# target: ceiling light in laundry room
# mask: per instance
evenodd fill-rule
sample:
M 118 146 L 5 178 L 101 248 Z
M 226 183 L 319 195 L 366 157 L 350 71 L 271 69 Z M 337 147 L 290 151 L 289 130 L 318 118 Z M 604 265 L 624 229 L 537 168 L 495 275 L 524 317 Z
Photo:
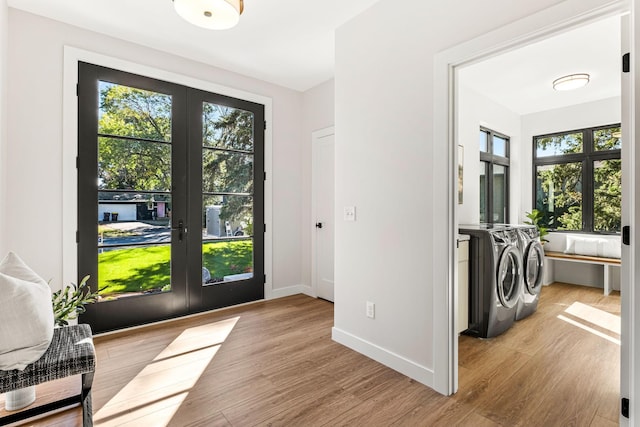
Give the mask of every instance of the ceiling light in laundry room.
M 583 87 L 590 82 L 590 78 L 589 74 L 583 73 L 578 74 L 573 74 L 561 77 L 553 81 L 553 88 L 558 91 L 564 91 L 577 89 Z
M 174 8 L 179 15 L 188 22 L 192 24 L 203 28 L 220 30 L 232 28 L 238 23 L 244 8 L 243 0 L 173 0 Z

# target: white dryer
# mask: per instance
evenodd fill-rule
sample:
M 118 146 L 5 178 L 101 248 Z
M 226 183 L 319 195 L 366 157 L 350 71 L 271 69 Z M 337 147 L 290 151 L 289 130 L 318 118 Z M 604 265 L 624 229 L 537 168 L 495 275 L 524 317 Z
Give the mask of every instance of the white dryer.
M 539 240 L 539 233 L 536 227 L 532 225 L 516 225 L 519 236 L 519 245 L 523 258 L 523 284 L 521 294 L 517 305 L 516 316 L 516 320 L 520 320 L 532 314 L 536 311 L 542 286 L 544 274 L 544 250 Z
M 471 236 L 469 255 L 469 327 L 464 333 L 470 335 L 485 338 L 494 337 L 504 332 L 514 324 L 518 300 L 522 292 L 523 280 L 522 256 L 518 244 L 518 234 L 516 228 L 507 225 L 478 224 L 474 225 L 460 225 L 459 232 Z

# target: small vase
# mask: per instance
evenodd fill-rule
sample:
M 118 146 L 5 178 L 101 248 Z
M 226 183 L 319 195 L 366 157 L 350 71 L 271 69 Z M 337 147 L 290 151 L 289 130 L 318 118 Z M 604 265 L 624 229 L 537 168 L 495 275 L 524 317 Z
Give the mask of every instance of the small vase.
M 24 408 L 28 406 L 34 402 L 36 398 L 36 390 L 35 386 L 31 386 L 11 391 L 5 394 L 5 409 L 8 411 L 15 411 Z

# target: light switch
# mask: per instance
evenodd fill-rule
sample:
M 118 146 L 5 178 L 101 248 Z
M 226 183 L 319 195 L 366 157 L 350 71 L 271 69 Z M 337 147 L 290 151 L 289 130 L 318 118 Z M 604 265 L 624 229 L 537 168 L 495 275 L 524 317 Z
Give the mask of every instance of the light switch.
M 356 219 L 356 210 L 355 206 L 348 206 L 344 207 L 344 220 L 347 221 L 355 221 Z

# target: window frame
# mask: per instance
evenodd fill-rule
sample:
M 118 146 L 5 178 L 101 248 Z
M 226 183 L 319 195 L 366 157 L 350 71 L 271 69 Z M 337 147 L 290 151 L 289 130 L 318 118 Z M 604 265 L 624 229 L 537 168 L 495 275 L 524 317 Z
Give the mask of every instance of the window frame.
M 537 210 L 537 166 L 560 165 L 570 163 L 580 163 L 582 167 L 582 228 L 578 230 L 563 230 L 549 227 L 550 231 L 559 232 L 612 235 L 619 235 L 620 231 L 614 232 L 594 230 L 594 165 L 595 161 L 612 160 L 621 160 L 621 149 L 595 151 L 593 133 L 599 130 L 613 128 L 621 128 L 621 123 L 611 124 L 536 135 L 532 139 L 532 207 Z M 556 155 L 552 156 L 537 157 L 537 139 L 564 135 L 582 132 L 583 141 L 582 152 Z
M 494 210 L 493 183 L 493 166 L 496 165 L 504 166 L 506 170 L 505 179 L 504 223 L 509 223 L 510 209 L 509 210 L 510 200 L 510 137 L 506 135 L 483 126 L 478 130 L 487 134 L 487 151 L 479 150 L 481 166 L 485 171 L 485 191 L 486 223 L 495 223 L 492 221 Z M 493 153 L 493 141 L 494 135 L 506 141 L 505 152 L 505 156 L 500 156 Z

